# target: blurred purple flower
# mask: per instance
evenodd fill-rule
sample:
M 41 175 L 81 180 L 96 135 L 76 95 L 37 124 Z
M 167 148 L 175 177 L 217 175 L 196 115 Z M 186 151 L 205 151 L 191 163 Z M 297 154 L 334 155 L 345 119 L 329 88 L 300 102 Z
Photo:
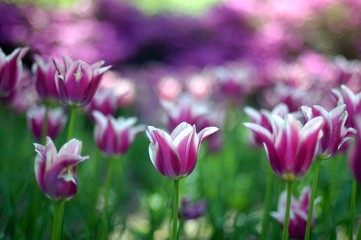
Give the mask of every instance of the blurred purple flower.
M 346 110 L 348 114 L 348 118 L 346 120 L 346 124 L 345 122 L 346 127 L 351 127 L 355 128 L 357 125 L 356 117 L 357 115 L 361 115 L 361 92 L 355 94 L 345 85 L 341 85 L 340 89 L 332 89 L 332 92 L 334 96 L 337 100 L 339 105 L 345 104 L 346 106 Z
M 145 130 L 145 127 L 142 125 L 134 126 L 137 120 L 135 117 L 129 118 L 123 118 L 121 117 L 116 119 L 110 115 L 104 115 L 98 111 L 94 111 L 93 116 L 96 122 L 96 125 L 94 131 L 94 137 L 97 144 L 100 150 L 108 155 L 121 155 L 125 154 L 128 150 L 136 135 Z
M 93 111 L 97 110 L 98 111 L 105 115 L 114 115 L 116 111 L 117 107 L 117 98 L 114 93 L 113 90 L 109 89 L 101 89 L 99 88 L 97 92 L 95 94 L 93 98 L 90 102 L 87 107 L 87 112 L 91 115 Z
M 36 139 L 40 139 L 43 135 L 43 127 L 45 116 L 46 111 L 45 106 L 38 106 L 30 108 L 27 112 L 27 119 L 28 125 L 32 133 Z M 47 131 L 47 135 L 52 139 L 56 138 L 63 129 L 67 121 L 67 117 L 62 108 L 57 108 L 55 109 L 49 109 L 48 112 Z
M 1 48 L 0 49 L 0 96 L 7 96 L 11 91 L 15 89 L 21 79 L 21 75 L 23 71 L 22 59 L 25 55 L 28 50 L 28 48 L 18 48 L 14 50 L 11 54 L 7 55 L 3 52 Z
M 197 134 L 195 125 L 191 126 L 189 123 L 182 122 L 174 129 L 170 135 L 164 131 L 148 125 L 147 132 L 150 141 L 149 150 L 150 159 L 157 170 L 163 175 L 172 179 L 179 179 L 187 176 L 192 173 L 196 165 L 199 150 L 201 144 L 205 138 L 219 130 L 215 127 L 206 127 Z
M 272 131 L 271 131 L 260 125 L 255 123 L 244 123 L 245 126 L 253 131 L 263 142 L 267 153 L 270 164 L 275 174 L 287 180 L 293 180 L 304 175 L 308 170 L 313 161 L 318 149 L 319 141 L 322 136 L 322 132 L 321 130 L 324 124 L 324 120 L 320 117 L 312 119 L 303 126 L 292 114 L 288 114 L 286 118 L 284 119 L 277 115 L 271 115 L 271 121 Z
M 251 107 L 245 106 L 244 111 L 249 119 L 251 120 L 251 122 L 259 125 L 271 132 L 273 131 L 272 120 L 270 119 L 272 114 L 275 114 L 283 118 L 286 118 L 287 114 L 289 114 L 288 106 L 282 103 L 274 107 L 274 109 L 270 112 L 266 110 L 261 110 L 259 111 Z M 255 145 L 261 146 L 263 143 L 262 138 L 260 138 L 257 134 L 253 134 L 253 141 Z
M 63 57 L 63 64 L 61 64 L 56 61 L 54 63 L 57 69 L 56 77 L 56 81 L 60 99 L 62 101 L 66 104 L 80 106 L 84 106 L 88 104 L 92 99 L 94 95 L 98 88 L 102 76 L 111 66 L 101 67 L 104 63 L 103 61 L 98 62 L 92 65 L 89 65 L 81 60 L 75 61 L 68 57 Z
M 300 198 L 298 199 L 291 198 L 290 219 L 288 231 L 289 237 L 294 238 L 303 239 L 305 235 L 306 228 L 310 201 L 311 190 L 309 187 L 305 187 L 302 192 Z M 283 226 L 284 222 L 285 215 L 286 209 L 286 192 L 282 192 L 279 199 L 277 212 L 272 212 L 271 215 L 274 219 L 276 219 L 279 224 Z M 313 212 L 312 221 L 312 227 L 315 220 L 315 212 Z M 317 204 L 318 199 L 314 200 Z
M 188 197 L 183 197 L 181 200 L 181 204 L 179 209 L 178 212 L 178 218 L 185 220 L 191 220 L 196 219 L 204 215 L 206 210 L 207 202 L 205 201 L 201 201 L 194 203 L 192 203 L 191 199 Z
M 73 139 L 66 143 L 58 152 L 51 139 L 52 138 L 47 137 L 46 146 L 34 143 L 37 154 L 35 161 L 35 173 L 37 182 L 42 192 L 51 199 L 55 201 L 64 200 L 68 200 L 74 197 L 77 192 L 78 183 L 77 178 L 77 165 L 82 162 L 88 159 L 88 155 L 84 157 L 80 156 L 82 144 L 79 140 Z
M 44 100 L 48 98 L 52 98 L 57 99 L 59 98 L 59 94 L 57 89 L 55 77 L 56 75 L 56 71 L 57 71 L 53 61 L 45 61 L 41 56 L 37 55 L 35 57 L 35 62 L 32 67 L 33 73 L 35 79 L 35 83 L 36 89 L 40 97 Z

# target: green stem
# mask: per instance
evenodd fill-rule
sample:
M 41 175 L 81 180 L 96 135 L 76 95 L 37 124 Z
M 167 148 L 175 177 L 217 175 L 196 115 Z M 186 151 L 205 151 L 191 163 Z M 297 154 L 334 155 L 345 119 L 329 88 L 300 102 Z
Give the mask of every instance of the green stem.
M 54 220 L 53 224 L 52 233 L 52 240 L 59 240 L 63 237 L 61 237 L 62 233 L 63 221 L 64 213 L 64 209 L 65 201 L 56 201 L 55 204 Z
M 177 227 L 178 213 L 179 195 L 179 179 L 175 179 L 177 180 L 174 180 L 174 191 L 173 208 L 173 218 L 172 235 L 172 240 L 176 240 L 177 238 Z
M 104 202 L 103 229 L 103 235 L 102 233 L 103 239 L 107 239 L 108 232 L 108 228 L 109 210 L 109 197 L 111 182 L 113 170 L 113 162 L 116 160 L 111 157 L 107 160 L 109 160 L 107 176 L 105 188 L 104 197 Z
M 72 106 L 71 109 L 71 113 L 70 120 L 69 124 L 68 133 L 67 139 L 68 141 L 72 139 L 74 130 L 76 110 L 76 107 Z
M 352 185 L 351 205 L 350 217 L 349 234 L 349 240 L 352 240 L 353 238 L 353 228 L 355 216 L 356 197 L 357 193 L 357 183 L 355 178 L 353 178 Z
M 269 223 L 269 212 L 271 204 L 271 193 L 273 181 L 273 172 L 270 166 L 268 164 L 267 166 L 267 177 L 266 190 L 264 204 L 264 209 L 262 225 L 261 236 L 261 240 L 265 240 L 267 236 Z
M 287 188 L 287 196 L 286 207 L 285 220 L 283 230 L 283 240 L 287 240 L 288 238 L 288 230 L 289 226 L 290 212 L 291 201 L 292 189 L 292 181 L 288 181 L 286 182 Z
M 45 112 L 43 122 L 42 137 L 41 135 L 43 143 L 46 144 L 46 138 L 48 134 L 48 123 L 49 109 L 48 104 L 45 104 Z
M 321 162 L 322 160 L 318 158 L 316 160 L 315 167 L 314 171 L 313 176 L 312 188 L 311 193 L 309 205 L 308 215 L 306 229 L 305 236 L 305 240 L 309 240 L 310 239 L 310 235 L 312 222 L 313 210 L 314 206 L 314 202 L 317 188 L 318 178 L 320 170 Z

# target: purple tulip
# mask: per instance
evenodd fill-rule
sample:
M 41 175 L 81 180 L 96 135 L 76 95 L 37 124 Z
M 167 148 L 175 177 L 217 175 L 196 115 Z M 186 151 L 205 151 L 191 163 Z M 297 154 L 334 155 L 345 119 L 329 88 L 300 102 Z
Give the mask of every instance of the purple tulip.
M 355 116 L 361 114 L 361 92 L 355 94 L 345 85 L 341 85 L 341 89 L 333 89 L 332 92 L 334 96 L 338 101 L 338 105 L 346 104 L 346 110 L 348 114 L 348 117 L 345 124 L 347 127 L 351 127 L 355 128 L 356 125 Z
M 303 239 L 305 235 L 309 207 L 311 191 L 310 187 L 306 187 L 302 192 L 300 197 L 298 200 L 291 197 L 290 219 L 288 231 L 289 237 L 294 238 L 298 238 Z M 271 212 L 271 216 L 277 220 L 283 227 L 286 209 L 286 192 L 284 192 L 280 195 L 277 212 Z M 315 220 L 315 215 L 313 212 L 312 221 L 312 225 Z M 316 198 L 316 204 L 318 201 Z
M 87 107 L 87 112 L 91 114 L 95 110 L 99 111 L 105 115 L 112 115 L 116 112 L 117 106 L 117 97 L 112 89 L 99 89 L 94 96 L 94 97 L 91 101 Z
M 46 110 L 44 106 L 40 106 L 36 107 L 30 108 L 27 112 L 28 125 L 31 131 L 35 138 L 40 139 L 43 135 L 43 127 L 45 116 Z M 62 130 L 67 120 L 67 117 L 64 112 L 60 107 L 55 109 L 49 109 L 48 114 L 47 131 L 47 135 L 52 139 L 58 136 L 58 135 Z
M 35 63 L 34 63 L 32 68 L 35 80 L 35 83 L 36 89 L 39 95 L 42 99 L 52 98 L 57 99 L 59 98 L 59 94 L 56 85 L 55 76 L 57 71 L 53 62 L 54 61 L 45 61 L 41 56 L 37 55 L 35 57 Z
M 121 117 L 116 119 L 110 115 L 105 116 L 100 111 L 94 111 L 93 116 L 96 122 L 96 126 L 94 132 L 95 140 L 100 150 L 109 155 L 122 155 L 126 153 L 134 139 L 137 134 L 145 130 L 145 127 L 142 125 L 134 126 L 137 120 L 135 117 L 129 118 L 123 118 Z
M 320 117 L 312 119 L 303 126 L 292 114 L 288 114 L 286 118 L 284 119 L 277 115 L 271 115 L 271 121 L 272 131 L 258 124 L 252 123 L 244 123 L 244 125 L 253 131 L 263 142 L 273 171 L 278 175 L 287 180 L 294 180 L 295 178 L 303 176 L 308 170 L 315 156 L 318 149 L 319 141 L 322 136 L 322 132 L 321 130 L 324 124 L 324 120 Z
M 209 127 L 205 128 L 197 134 L 195 125 L 191 125 L 187 123 L 183 122 L 174 129 L 170 135 L 164 131 L 151 126 L 147 127 L 147 134 L 151 142 L 149 146 L 149 153 L 151 161 L 157 170 L 163 175 L 172 179 L 179 179 L 187 176 L 192 173 L 196 165 L 200 145 L 205 138 L 219 130 L 215 127 Z
M 34 143 L 37 154 L 35 161 L 35 173 L 38 184 L 42 192 L 51 199 L 56 201 L 61 200 L 68 200 L 75 196 L 77 192 L 78 181 L 77 180 L 77 165 L 81 162 L 87 160 L 89 156 L 80 156 L 82 145 L 81 141 L 73 139 L 66 143 L 58 152 L 51 139 L 52 138 L 47 137 L 45 146 Z
M 7 96 L 11 91 L 15 89 L 21 78 L 21 76 L 23 69 L 22 62 L 21 60 L 24 56 L 28 50 L 28 48 L 18 48 L 13 51 L 10 55 L 5 55 L 5 54 L 0 47 L 0 96 Z
M 83 106 L 87 105 L 92 99 L 94 95 L 98 88 L 102 76 L 111 66 L 101 67 L 104 63 L 103 61 L 98 62 L 92 65 L 90 65 L 80 60 L 74 61 L 68 57 L 63 57 L 63 65 L 54 60 L 54 63 L 57 69 L 56 75 L 55 77 L 60 98 L 63 102 L 70 105 Z
M 280 103 L 270 112 L 266 110 L 261 110 L 259 111 L 251 107 L 246 106 L 244 110 L 250 121 L 261 126 L 272 132 L 272 127 L 270 117 L 271 114 L 275 114 L 283 118 L 286 117 L 289 112 L 287 105 Z M 253 142 L 257 145 L 259 146 L 263 144 L 262 139 L 260 138 L 255 134 L 253 134 Z
M 205 201 L 200 201 L 196 203 L 192 203 L 190 198 L 188 197 L 183 197 L 181 201 L 181 205 L 178 212 L 178 216 L 180 219 L 189 220 L 196 219 L 204 215 L 206 210 L 207 202 Z
M 319 149 L 318 154 L 320 158 L 325 159 L 329 158 L 339 150 L 343 144 L 356 134 L 356 130 L 352 128 L 346 128 L 345 125 L 348 115 L 349 114 L 345 111 L 346 105 L 343 104 L 335 108 L 329 112 L 321 106 L 315 105 L 312 108 L 307 106 L 302 106 L 301 108 L 305 118 L 307 122 L 316 117 L 322 117 L 325 123 L 322 128 L 323 136 L 320 141 Z

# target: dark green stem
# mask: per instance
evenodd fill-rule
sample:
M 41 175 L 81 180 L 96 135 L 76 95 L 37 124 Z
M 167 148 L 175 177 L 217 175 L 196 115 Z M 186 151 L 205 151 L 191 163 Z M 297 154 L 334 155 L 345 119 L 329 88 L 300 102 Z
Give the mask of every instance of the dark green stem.
M 352 240 L 353 238 L 353 228 L 355 216 L 356 197 L 357 193 L 357 183 L 355 178 L 353 178 L 352 185 L 351 203 L 350 215 L 349 236 L 349 240 Z
M 68 132 L 67 141 L 71 140 L 73 137 L 74 133 L 74 129 L 76 114 L 76 108 L 77 107 L 73 106 L 71 108 L 71 113 L 69 125 Z
M 291 201 L 292 191 L 292 186 L 293 182 L 292 181 L 288 181 L 286 182 L 287 192 L 287 198 L 286 205 L 285 220 L 283 230 L 283 238 L 281 239 L 285 240 L 288 239 L 288 230 L 289 226 L 290 212 Z
M 305 240 L 309 240 L 310 239 L 310 235 L 312 223 L 313 210 L 314 206 L 314 202 L 317 188 L 319 172 L 320 172 L 321 161 L 322 161 L 321 159 L 317 158 L 316 160 L 315 167 L 314 171 L 313 176 L 312 188 L 311 193 L 309 205 L 308 215 L 306 229 L 305 236 Z
M 261 236 L 261 240 L 265 240 L 267 237 L 269 222 L 269 212 L 271 204 L 271 195 L 272 183 L 274 178 L 273 176 L 273 172 L 270 166 L 267 163 L 267 177 L 266 190 L 264 204 L 264 209 L 262 225 Z
M 63 225 L 64 209 L 65 201 L 56 201 L 55 204 L 54 220 L 53 224 L 52 233 L 52 240 L 60 240 L 62 237 L 62 229 Z
M 173 208 L 173 219 L 172 236 L 172 240 L 176 240 L 177 238 L 177 226 L 178 214 L 179 196 L 179 179 L 175 179 L 177 180 L 174 180 L 174 191 Z

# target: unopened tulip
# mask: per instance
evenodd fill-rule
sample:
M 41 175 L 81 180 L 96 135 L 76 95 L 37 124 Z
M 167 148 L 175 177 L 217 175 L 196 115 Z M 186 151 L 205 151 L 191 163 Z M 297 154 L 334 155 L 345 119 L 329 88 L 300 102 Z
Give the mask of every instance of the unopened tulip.
M 56 61 L 53 61 L 57 69 L 56 75 L 55 79 L 56 79 L 60 100 L 66 104 L 78 106 L 84 106 L 88 104 L 92 99 L 96 91 L 97 90 L 103 74 L 110 68 L 110 66 L 100 67 L 104 64 L 103 60 L 92 65 L 87 64 L 87 63 L 80 60 L 74 61 L 68 57 L 63 57 L 63 64 Z
M 96 126 L 94 131 L 94 135 L 96 143 L 100 150 L 108 155 L 122 155 L 126 153 L 134 139 L 137 134 L 145 130 L 145 127 L 142 125 L 134 126 L 137 120 L 135 117 L 129 118 L 123 118 L 121 117 L 116 119 L 110 115 L 105 116 L 100 111 L 94 111 L 93 116 L 96 122 Z
M 87 160 L 89 156 L 80 156 L 82 145 L 81 141 L 73 139 L 66 143 L 58 152 L 51 139 L 52 138 L 47 137 L 46 146 L 34 143 L 37 154 L 35 161 L 35 173 L 37 182 L 42 192 L 51 199 L 57 201 L 64 200 L 68 200 L 74 197 L 77 192 L 78 185 L 77 176 L 77 165 L 81 162 Z
M 199 150 L 201 144 L 205 138 L 219 130 L 215 127 L 206 127 L 197 134 L 195 125 L 191 125 L 182 121 L 170 134 L 160 129 L 150 126 L 147 129 L 147 134 L 150 140 L 149 151 L 151 161 L 157 170 L 163 175 L 172 179 L 179 179 L 187 176 L 192 173 L 196 165 Z

